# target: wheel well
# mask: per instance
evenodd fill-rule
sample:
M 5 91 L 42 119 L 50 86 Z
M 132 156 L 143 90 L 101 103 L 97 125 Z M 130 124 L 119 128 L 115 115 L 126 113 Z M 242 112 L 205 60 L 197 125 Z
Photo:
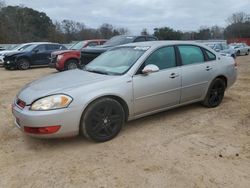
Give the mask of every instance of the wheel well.
M 80 61 L 76 58 L 70 58 L 66 60 L 65 63 L 66 63 L 71 60 L 76 60 L 78 64 L 79 62 Z
M 84 111 L 94 102 L 102 98 L 110 98 L 115 100 L 120 103 L 123 108 L 123 109 L 125 113 L 125 119 L 127 122 L 129 114 L 129 109 L 127 103 L 121 98 L 117 96 L 111 95 L 106 95 L 108 96 L 103 96 L 98 98 L 94 100 L 90 103 L 88 104 Z
M 219 78 L 223 80 L 224 80 L 226 86 L 227 88 L 227 78 L 225 76 L 221 75 L 215 78 Z

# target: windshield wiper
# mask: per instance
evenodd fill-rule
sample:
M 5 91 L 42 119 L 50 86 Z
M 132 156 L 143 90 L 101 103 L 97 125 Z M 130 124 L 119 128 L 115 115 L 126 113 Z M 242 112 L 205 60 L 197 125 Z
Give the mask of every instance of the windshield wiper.
M 86 71 L 99 74 L 110 75 L 108 73 L 100 70 L 90 69 L 85 69 Z

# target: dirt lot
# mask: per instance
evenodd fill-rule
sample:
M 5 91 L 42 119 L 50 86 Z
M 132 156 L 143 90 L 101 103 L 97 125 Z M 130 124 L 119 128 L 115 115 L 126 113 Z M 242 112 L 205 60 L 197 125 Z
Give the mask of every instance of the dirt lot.
M 23 85 L 33 80 L 54 72 L 53 70 L 46 68 L 23 71 L 6 71 L 0 67 L 0 184 L 0 188 L 15 187 L 187 187 L 239 187 L 246 188 L 250 186 L 250 56 L 238 57 L 239 67 L 239 77 L 237 82 L 231 89 L 227 91 L 222 105 L 215 109 L 208 109 L 196 104 L 172 110 L 128 123 L 118 137 L 109 142 L 97 144 L 80 137 L 67 139 L 51 140 L 41 140 L 30 138 L 24 135 L 15 127 L 11 113 L 10 105 L 15 95 Z

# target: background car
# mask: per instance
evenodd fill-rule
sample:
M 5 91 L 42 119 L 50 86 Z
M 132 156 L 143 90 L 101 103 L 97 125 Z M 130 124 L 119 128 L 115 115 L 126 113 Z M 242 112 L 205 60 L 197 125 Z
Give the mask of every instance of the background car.
M 150 41 L 154 41 L 158 40 L 157 37 L 153 36 L 146 36 L 142 35 L 138 36 L 134 36 L 120 35 L 121 36 L 117 36 L 113 37 L 106 42 L 102 45 L 97 47 L 90 48 L 86 48 L 81 51 L 81 64 L 84 65 L 88 64 L 91 61 L 97 57 L 102 53 L 116 46 L 129 43 L 140 42 Z
M 247 44 L 243 43 L 234 43 L 229 45 L 232 46 L 236 51 L 237 55 L 249 55 L 250 51 L 250 48 Z
M 236 50 L 230 46 L 225 42 L 211 42 L 207 43 L 203 43 L 208 46 L 217 52 L 221 53 L 223 55 L 228 55 L 234 58 L 236 58 Z
M 58 50 L 66 50 L 66 49 L 63 45 L 54 43 L 37 43 L 29 46 L 22 51 L 15 51 L 7 54 L 4 58 L 4 67 L 7 69 L 16 69 L 25 70 L 30 68 L 30 66 L 48 66 L 52 52 Z
M 69 50 L 60 51 L 56 51 L 51 53 L 51 61 L 49 66 L 52 68 L 56 68 L 58 71 L 62 71 L 67 70 L 78 68 L 80 67 L 80 64 L 81 50 L 87 47 L 91 47 L 100 45 L 104 44 L 107 40 L 103 39 L 93 39 L 95 40 L 90 40 L 80 41 L 71 46 Z
M 4 57 L 10 53 L 15 52 L 22 51 L 28 47 L 33 44 L 38 44 L 35 42 L 33 43 L 26 43 L 17 45 L 13 45 L 13 47 L 12 47 L 7 50 L 1 51 L 0 54 L 0 66 L 3 66 L 4 62 Z
M 154 42 L 136 43 L 132 43 L 114 48 L 104 53 L 85 66 L 84 70 L 78 69 L 48 76 L 27 85 L 19 92 L 13 104 L 13 113 L 16 120 L 16 126 L 29 135 L 42 138 L 50 138 L 70 136 L 74 136 L 80 133 L 98 142 L 106 141 L 115 137 L 120 131 L 126 121 L 135 119 L 172 108 L 192 103 L 201 102 L 205 106 L 211 108 L 217 107 L 222 102 L 225 90 L 235 83 L 237 76 L 237 65 L 232 57 L 222 56 L 211 49 L 207 47 L 193 42 L 159 41 Z

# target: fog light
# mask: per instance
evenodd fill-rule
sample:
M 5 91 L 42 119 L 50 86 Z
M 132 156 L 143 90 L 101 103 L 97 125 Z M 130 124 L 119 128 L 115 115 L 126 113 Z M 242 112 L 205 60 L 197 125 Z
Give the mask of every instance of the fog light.
M 27 127 L 25 126 L 24 128 L 24 132 L 34 134 L 50 134 L 55 133 L 59 130 L 61 126 L 57 125 L 56 126 L 40 127 Z

